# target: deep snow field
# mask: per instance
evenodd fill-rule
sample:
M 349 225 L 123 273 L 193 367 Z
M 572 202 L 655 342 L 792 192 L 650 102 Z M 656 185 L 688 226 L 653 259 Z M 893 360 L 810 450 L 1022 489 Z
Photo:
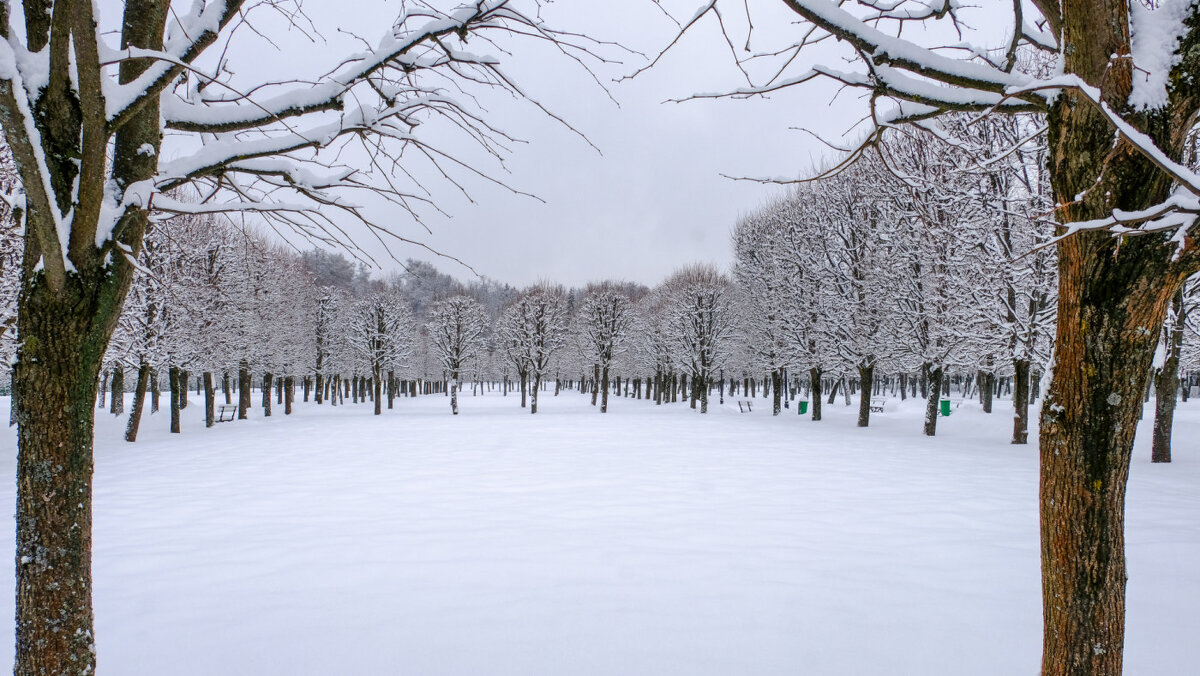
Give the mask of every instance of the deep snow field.
M 969 402 L 939 422 L 939 437 L 921 437 L 919 401 L 874 415 L 870 429 L 854 428 L 854 408 L 826 405 L 826 420 L 816 424 L 790 410 L 773 420 L 767 399 L 746 415 L 730 403 L 702 417 L 686 407 L 615 398 L 603 417 L 579 393 L 543 394 L 539 415 L 529 416 L 513 395 L 465 396 L 456 419 L 442 395 L 403 399 L 377 419 L 368 403 L 334 408 L 297 403 L 297 413 L 203 427 L 203 402 L 193 395 L 181 435 L 169 435 L 166 411 L 143 420 L 141 441 L 122 441 L 124 419 L 97 412 L 94 573 L 100 675 L 603 674 L 1037 674 L 1041 654 L 1036 445 L 1010 446 L 1011 406 L 1003 400 L 989 416 Z M 1200 401 L 1192 400 L 1177 415 L 1174 464 L 1150 464 L 1148 425 L 1139 434 L 1128 494 L 1128 605 L 1126 674 L 1183 674 L 1194 668 L 1193 643 L 1200 630 Z M 12 515 L 15 437 L 11 428 L 0 437 L 0 505 Z M 0 519 L 0 560 L 13 561 L 13 519 Z M 0 617 L 12 617 L 12 575 L 0 575 Z M 0 622 L 0 661 L 11 660 L 12 622 Z

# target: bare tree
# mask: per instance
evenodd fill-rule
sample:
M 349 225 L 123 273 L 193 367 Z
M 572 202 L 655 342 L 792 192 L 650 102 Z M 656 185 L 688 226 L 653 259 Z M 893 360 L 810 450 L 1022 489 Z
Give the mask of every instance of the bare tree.
M 413 321 L 412 315 L 408 308 L 394 292 L 382 291 L 373 293 L 353 303 L 349 312 L 346 342 L 357 363 L 362 365 L 370 373 L 375 415 L 381 415 L 383 394 L 382 386 L 385 373 L 410 355 L 412 345 Z
M 481 357 L 486 346 L 489 321 L 482 305 L 472 298 L 465 296 L 457 296 L 434 303 L 429 312 L 429 320 L 426 326 L 443 368 L 449 374 L 451 408 L 454 415 L 458 415 L 458 396 L 462 374 Z
M 566 343 L 567 318 L 565 291 L 560 287 L 543 283 L 529 288 L 504 312 L 500 324 L 501 337 L 522 381 L 522 406 L 525 402 L 525 384 L 530 386 L 530 413 L 536 414 L 540 387 L 543 379 L 550 371 L 553 359 Z
M 698 402 L 700 413 L 708 413 L 708 391 L 713 377 L 722 367 L 729 353 L 728 339 L 733 333 L 732 312 L 732 283 L 712 265 L 693 265 L 675 272 L 663 284 L 668 300 L 667 309 L 670 325 L 669 337 L 676 343 L 677 354 L 689 372 L 692 406 Z
M 610 369 L 616 356 L 624 349 L 633 317 L 632 305 L 629 298 L 616 284 L 603 283 L 589 286 L 576 320 L 578 329 L 581 334 L 585 353 L 595 366 L 596 386 L 600 393 L 600 413 L 607 412 L 610 384 Z

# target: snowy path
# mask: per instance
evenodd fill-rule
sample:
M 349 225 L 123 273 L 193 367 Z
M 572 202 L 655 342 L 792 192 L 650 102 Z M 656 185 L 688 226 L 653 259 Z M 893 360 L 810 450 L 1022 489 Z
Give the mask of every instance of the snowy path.
M 869 430 L 854 429 L 851 411 L 837 404 L 820 424 L 797 418 L 794 409 L 773 420 L 766 403 L 747 416 L 725 409 L 703 418 L 678 405 L 660 407 L 619 398 L 602 418 L 575 392 L 544 397 L 538 416 L 523 414 L 512 396 L 464 397 L 462 415 L 452 420 L 444 397 L 398 400 L 397 409 L 375 419 L 367 405 L 332 408 L 299 404 L 297 414 L 203 428 L 199 401 L 185 411 L 184 435 L 167 435 L 165 412 L 144 421 L 142 441 L 124 444 L 119 420 L 98 413 L 94 573 L 100 674 L 974 674 L 1036 674 L 1041 649 L 1035 446 L 1009 446 L 1007 401 L 990 417 L 967 405 L 941 423 L 939 438 L 923 439 L 915 405 L 876 416 Z M 1173 466 L 1150 465 L 1147 432 L 1140 435 L 1129 491 L 1129 613 L 1126 670 L 1128 674 L 1185 673 L 1200 621 L 1200 401 L 1181 407 Z M 10 429 L 1 440 L 0 471 L 13 476 L 15 437 Z M 12 518 L 0 529 L 0 559 L 12 561 Z M 0 660 L 11 658 L 11 623 L 0 623 Z M 12 604 L 12 577 L 3 576 L 0 598 Z M 3 484 L 0 504 L 13 508 L 13 485 Z

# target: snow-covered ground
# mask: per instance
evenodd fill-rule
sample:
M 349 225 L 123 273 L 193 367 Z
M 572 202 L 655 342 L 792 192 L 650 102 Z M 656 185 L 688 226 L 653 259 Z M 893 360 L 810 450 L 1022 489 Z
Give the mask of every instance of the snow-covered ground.
M 543 397 L 537 417 L 520 410 L 514 396 L 465 397 L 456 419 L 441 395 L 401 401 L 376 419 L 367 404 L 332 408 L 299 403 L 297 414 L 203 427 L 200 401 L 186 409 L 183 435 L 168 435 L 165 411 L 145 420 L 139 443 L 121 441 L 122 421 L 99 412 L 96 439 L 95 595 L 100 674 L 226 675 L 235 674 L 1037 674 L 1040 651 L 1036 445 L 1010 446 L 1008 401 L 987 416 L 968 402 L 941 423 L 935 439 L 920 436 L 920 405 L 894 406 L 864 430 L 854 427 L 853 410 L 834 404 L 821 424 L 796 416 L 794 408 L 774 420 L 765 400 L 748 415 L 729 405 L 703 417 L 684 407 L 616 399 L 602 417 L 577 392 Z M 1173 465 L 1150 465 L 1146 427 L 1142 427 L 1129 487 L 1127 674 L 1187 673 L 1200 620 L 1200 401 L 1180 405 Z M 15 441 L 11 429 L 0 440 L 0 472 L 13 476 Z M 12 560 L 12 518 L 0 520 L 0 559 Z M 12 578 L 0 577 L 0 600 L 12 604 Z M 11 652 L 11 623 L 0 623 L 0 647 Z M 13 509 L 12 480 L 3 483 L 0 504 Z

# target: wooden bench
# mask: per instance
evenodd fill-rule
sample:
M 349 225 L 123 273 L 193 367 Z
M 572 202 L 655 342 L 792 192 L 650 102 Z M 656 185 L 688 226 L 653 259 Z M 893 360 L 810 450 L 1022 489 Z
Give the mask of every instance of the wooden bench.
M 751 412 L 752 400 L 738 400 L 737 403 L 739 407 L 739 411 L 743 413 L 747 412 Z
M 887 398 L 872 398 L 870 401 L 870 412 L 877 412 L 881 413 L 884 412 Z
M 217 417 L 214 422 L 234 421 L 238 409 L 238 405 L 227 405 L 219 405 L 217 411 Z

